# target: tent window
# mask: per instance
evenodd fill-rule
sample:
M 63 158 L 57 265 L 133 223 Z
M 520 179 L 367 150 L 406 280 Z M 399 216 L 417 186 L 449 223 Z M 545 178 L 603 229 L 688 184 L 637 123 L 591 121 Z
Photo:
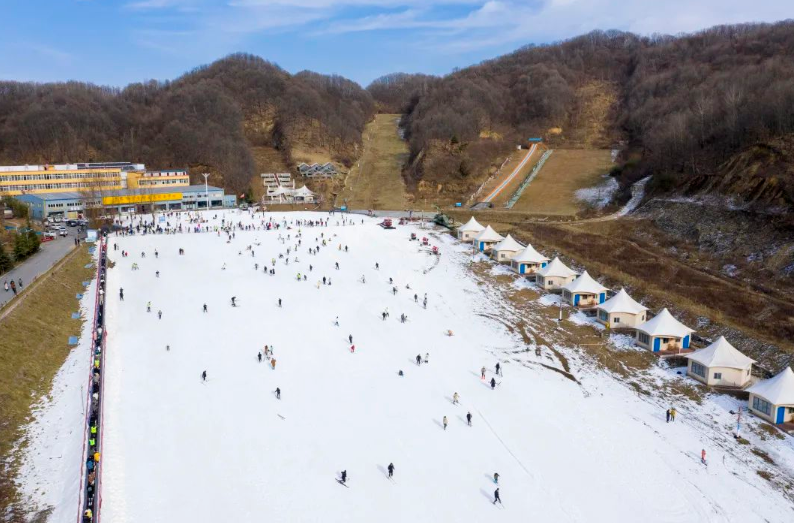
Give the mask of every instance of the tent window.
M 640 332 L 639 334 L 638 332 L 638 338 L 640 342 L 646 345 L 650 345 L 650 338 L 648 334 Z
M 692 362 L 691 369 L 692 373 L 705 378 L 706 374 L 705 367 L 702 365 L 696 362 Z
M 771 404 L 768 402 L 758 397 L 753 397 L 753 409 L 757 411 L 761 412 L 767 415 L 771 415 Z
M 714 379 L 721 380 L 722 378 L 722 373 L 714 373 Z

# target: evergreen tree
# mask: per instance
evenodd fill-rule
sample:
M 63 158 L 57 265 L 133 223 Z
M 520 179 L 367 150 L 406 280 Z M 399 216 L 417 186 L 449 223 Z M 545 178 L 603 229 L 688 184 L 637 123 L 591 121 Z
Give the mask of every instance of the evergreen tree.
M 41 242 L 40 238 L 33 229 L 29 229 L 26 234 L 28 243 L 28 249 L 27 256 L 34 254 L 39 250 Z
M 16 234 L 14 237 L 14 245 L 13 252 L 15 260 L 18 261 L 24 260 L 27 256 L 29 251 L 29 242 L 27 234 Z
M 12 268 L 13 264 L 11 257 L 6 253 L 4 247 L 0 242 L 0 274 L 8 271 Z

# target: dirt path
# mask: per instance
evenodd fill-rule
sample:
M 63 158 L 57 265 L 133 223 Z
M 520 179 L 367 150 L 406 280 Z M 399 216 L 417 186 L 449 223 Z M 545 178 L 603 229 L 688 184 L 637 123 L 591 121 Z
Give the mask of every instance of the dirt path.
M 363 138 L 364 151 L 360 159 L 347 176 L 343 190 L 336 200 L 336 206 L 347 204 L 348 208 L 361 209 L 404 209 L 407 204 L 406 188 L 401 174 L 403 166 L 409 155 L 406 142 L 399 137 L 398 130 L 399 114 L 380 114 L 366 127 Z
M 490 202 L 498 207 L 503 205 L 515 191 L 534 165 L 538 157 L 536 154 L 538 148 L 534 143 L 528 151 L 517 151 L 509 163 L 503 167 L 501 175 L 490 181 L 483 189 L 481 196 L 484 196 L 481 201 Z

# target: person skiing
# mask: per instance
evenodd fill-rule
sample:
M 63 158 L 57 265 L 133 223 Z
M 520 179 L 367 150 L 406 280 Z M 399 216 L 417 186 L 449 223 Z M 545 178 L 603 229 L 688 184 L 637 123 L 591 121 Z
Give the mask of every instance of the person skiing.
M 281 398 L 281 392 L 280 388 L 277 387 L 275 391 L 276 397 L 276 398 L 280 400 Z
M 343 470 L 341 473 L 341 481 L 344 485 L 346 482 L 347 478 L 347 474 L 346 470 Z
M 208 312 L 207 304 L 205 304 L 207 303 L 203 304 L 203 312 L 206 313 Z
M 472 426 L 472 416 L 471 412 L 468 412 L 466 416 L 468 426 Z
M 421 365 L 421 355 L 417 355 L 416 358 L 416 360 L 417 366 Z
M 386 311 L 382 312 L 382 320 L 385 321 L 386 317 L 386 312 L 384 312 Z
M 486 374 L 486 369 L 484 365 L 481 369 L 481 379 L 484 380 L 485 380 Z
M 443 429 L 446 430 L 448 425 L 448 421 L 447 416 L 443 416 L 442 422 L 443 424 Z
M 494 390 L 496 385 L 496 382 L 494 377 L 493 376 L 490 382 L 490 383 L 492 390 Z
M 260 352 L 259 351 L 257 355 L 258 359 L 258 362 L 261 363 L 262 361 L 262 353 Z
M 376 261 L 375 268 L 377 270 L 379 270 L 379 265 Z
M 278 306 L 281 307 L 282 307 L 282 301 L 280 297 L 278 300 Z
M 704 465 L 707 464 L 706 459 L 706 453 L 705 449 L 702 449 L 701 454 L 701 461 Z
M 232 297 L 231 298 L 231 305 L 234 307 L 236 307 L 236 297 L 234 296 Z
M 425 365 L 426 364 L 429 363 L 429 353 L 426 353 L 424 360 Z
M 271 358 L 270 362 L 271 364 L 272 369 L 274 370 L 276 366 L 276 362 L 275 358 Z
M 349 343 L 351 343 L 352 345 L 353 339 L 352 334 L 350 334 L 349 337 Z
M 499 362 L 497 362 L 495 366 L 496 375 L 501 375 L 501 366 Z
M 394 471 L 395 467 L 394 467 L 393 463 L 390 463 L 387 468 L 388 470 L 388 477 L 391 478 L 392 478 Z
M 151 302 L 147 302 L 147 312 L 151 312 Z
M 351 345 L 350 350 L 351 353 L 354 353 L 355 351 L 355 345 Z
M 201 378 L 202 376 L 202 381 L 205 382 L 207 378 L 207 372 L 205 369 L 202 373 Z
M 120 288 L 119 294 L 121 302 L 122 301 L 124 300 L 124 292 L 123 288 Z
M 404 376 L 404 372 L 401 370 L 398 371 L 398 376 L 402 376 L 400 377 Z
M 418 295 L 416 294 L 414 294 L 414 297 L 415 303 L 418 302 Z
M 334 322 L 335 327 L 336 326 L 339 326 L 339 321 L 338 316 L 337 316 Z
M 158 319 L 161 319 L 162 317 L 162 311 L 160 310 L 158 310 Z
M 459 396 L 457 392 L 456 391 L 453 395 L 453 399 L 452 403 L 456 405 L 459 404 Z
M 159 278 L 160 272 L 158 271 L 156 271 L 156 277 Z
M 495 506 L 496 502 L 499 502 L 501 505 L 502 503 L 500 496 L 499 490 L 498 486 L 494 492 L 494 499 L 493 503 Z
M 498 473 L 494 473 L 493 478 L 494 476 L 494 483 L 497 484 L 498 484 L 499 475 Z

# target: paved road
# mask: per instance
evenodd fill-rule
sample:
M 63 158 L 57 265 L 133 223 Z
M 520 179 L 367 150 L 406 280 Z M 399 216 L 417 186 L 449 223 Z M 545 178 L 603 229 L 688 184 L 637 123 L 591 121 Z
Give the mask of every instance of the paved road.
M 7 273 L 0 275 L 0 308 L 14 297 L 12 290 L 5 292 L 3 283 L 6 281 L 10 282 L 12 279 L 18 283 L 20 277 L 25 287 L 35 278 L 47 271 L 74 248 L 74 240 L 76 232 L 76 228 L 66 227 L 69 235 L 65 237 L 57 237 L 55 240 L 42 244 L 39 252 Z

